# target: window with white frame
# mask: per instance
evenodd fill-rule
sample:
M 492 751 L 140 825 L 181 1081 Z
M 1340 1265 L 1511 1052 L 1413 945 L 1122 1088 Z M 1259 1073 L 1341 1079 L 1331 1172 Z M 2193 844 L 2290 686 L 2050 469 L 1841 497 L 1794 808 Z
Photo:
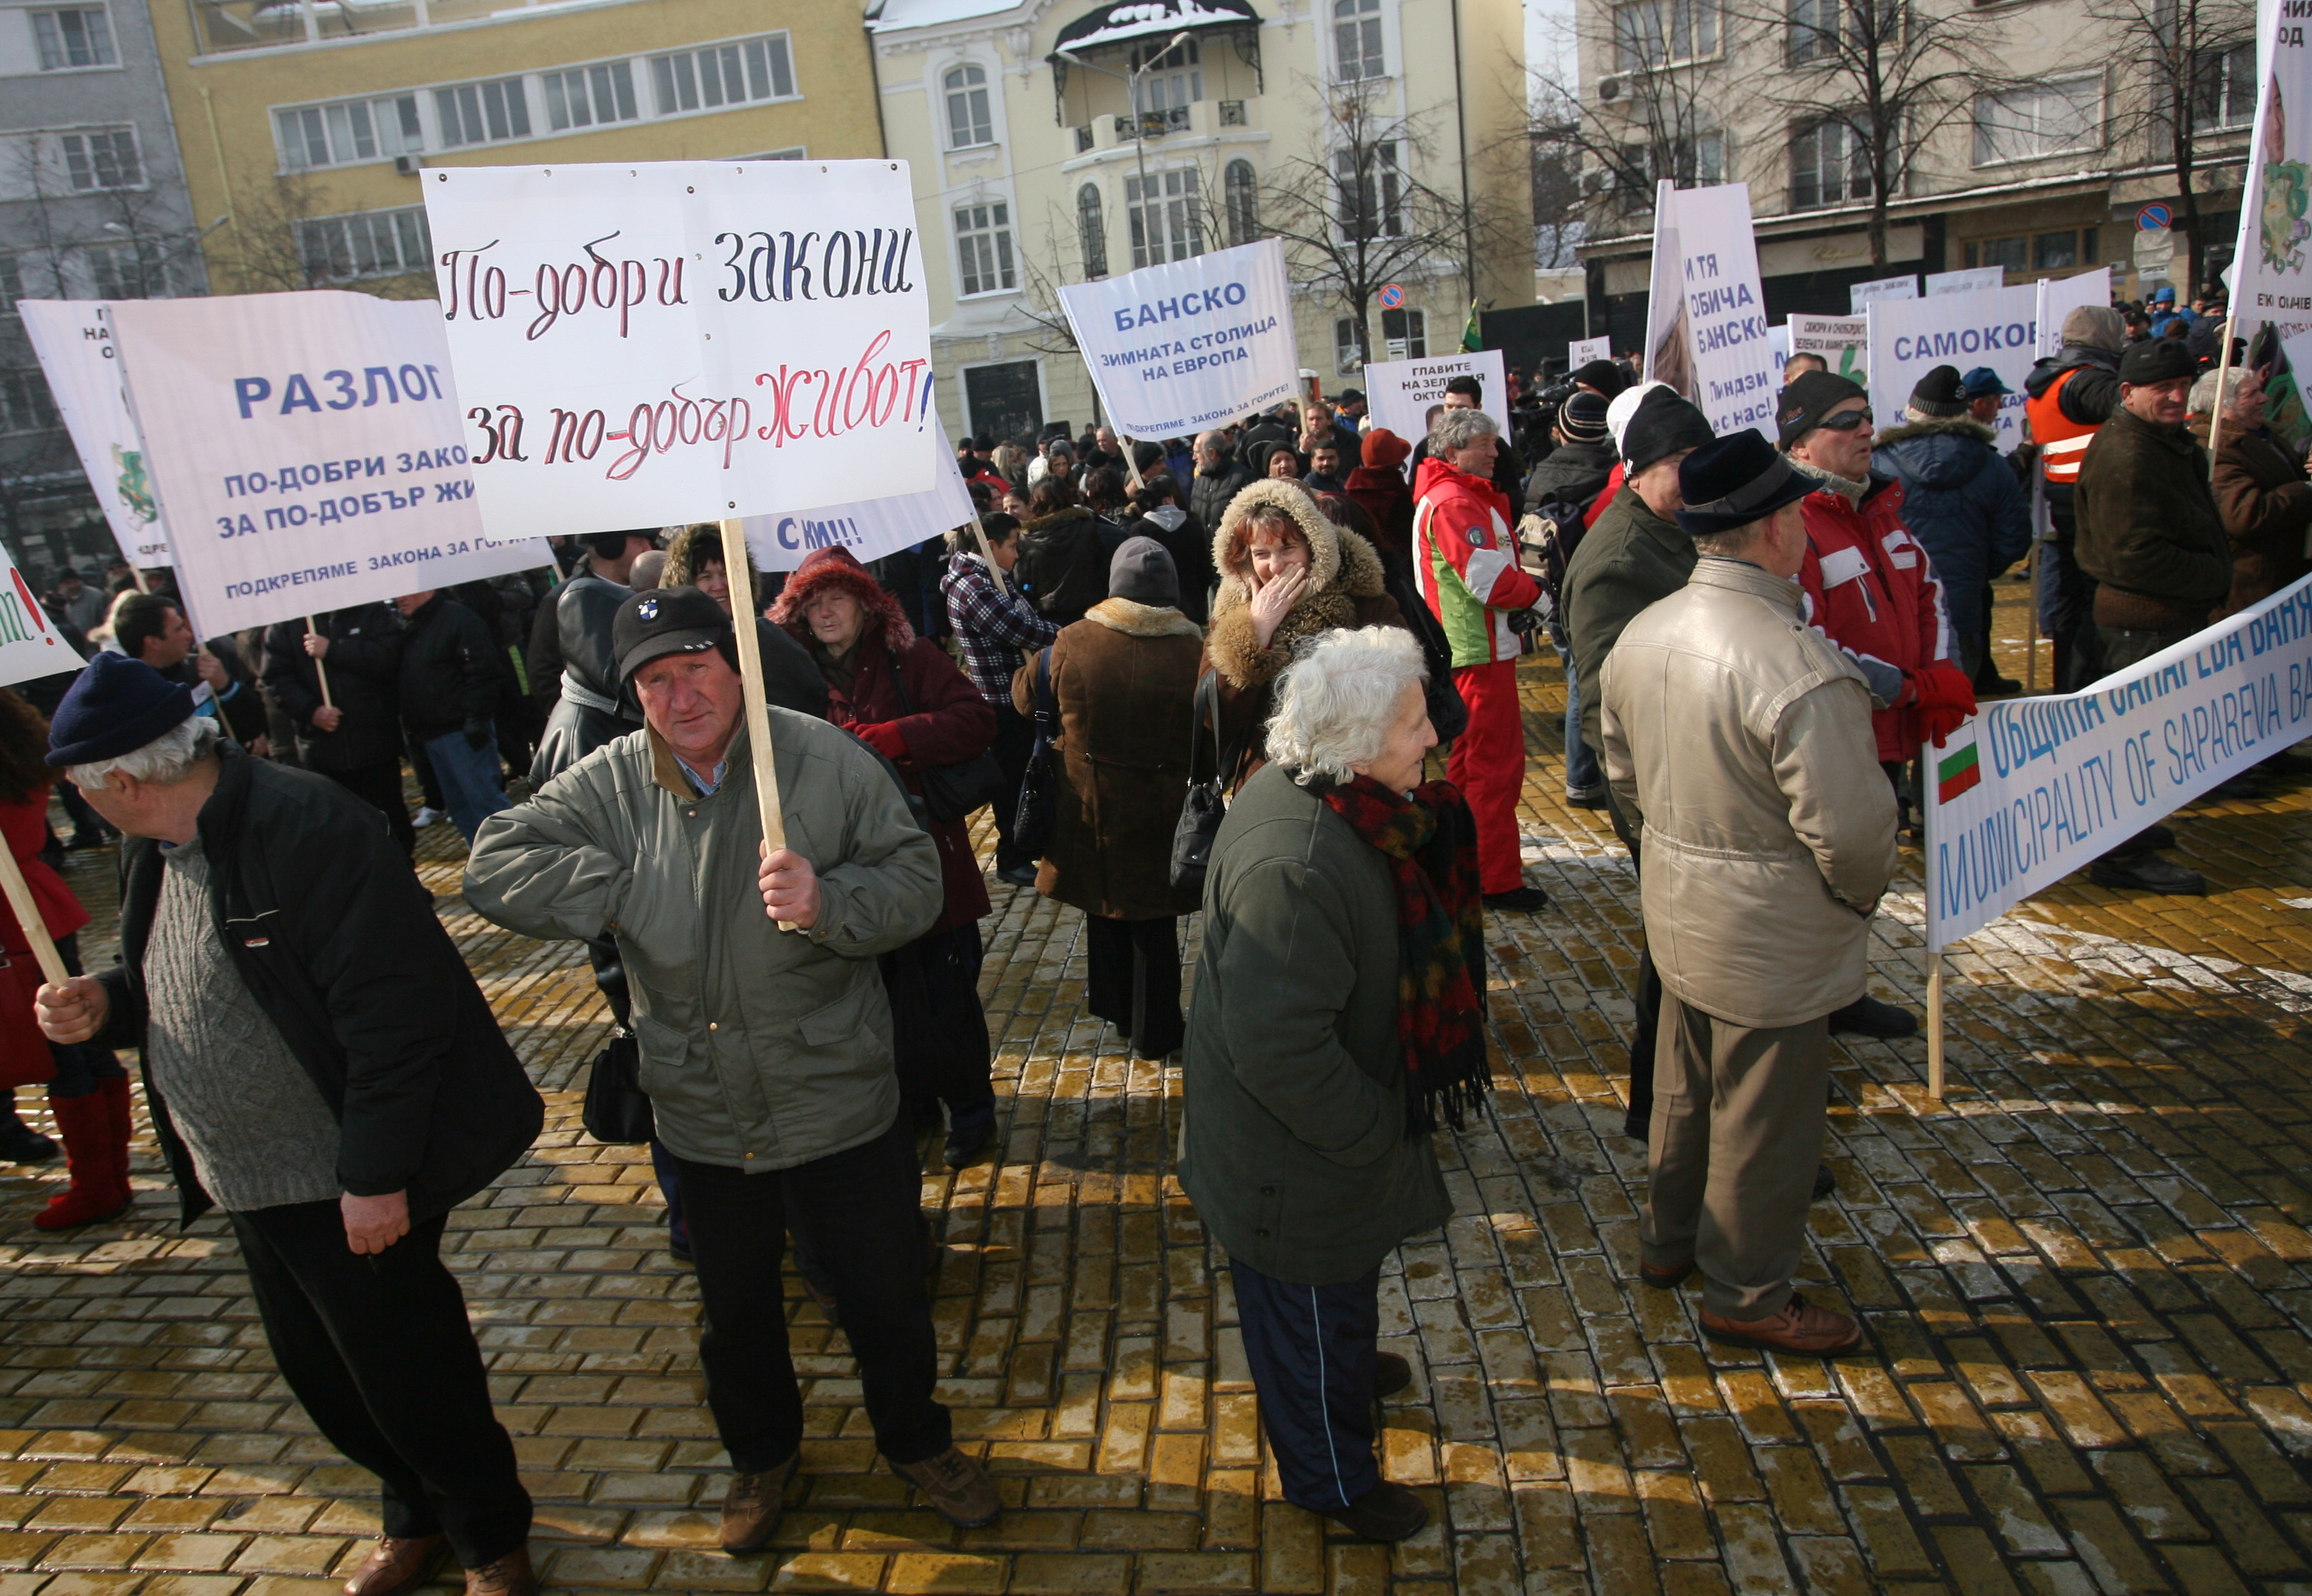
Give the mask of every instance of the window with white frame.
M 1176 48 L 1164 44 L 1134 48 L 1130 59 L 1134 106 L 1143 124 L 1169 131 L 1186 129 L 1190 124 L 1190 105 L 1203 99 L 1203 82 L 1197 41 L 1192 38 Z
M 373 161 L 425 149 L 416 94 L 404 94 L 388 98 L 344 101 L 276 110 L 275 122 L 284 170 L 296 171 Z
M 1386 76 L 1379 0 L 1333 0 L 1336 80 L 1347 82 Z
M 994 142 L 985 70 L 976 64 L 967 64 L 950 69 L 943 76 L 949 126 L 950 148 L 959 149 L 989 144 Z
M 1125 177 L 1125 185 L 1134 268 L 1200 256 L 1204 250 L 1195 167 L 1183 167 L 1149 173 L 1144 180 L 1137 174 Z
M 787 35 L 782 33 L 650 58 L 659 116 L 795 96 L 795 87 Z
M 301 253 L 308 279 L 316 282 L 399 275 L 428 269 L 432 257 L 430 235 L 423 205 L 302 220 L 299 227 Z
M 1257 179 L 1250 161 L 1239 159 L 1230 161 L 1223 172 L 1226 220 L 1230 245 L 1233 247 L 1257 241 L 1260 235 L 1257 199 Z
M 544 74 L 548 123 L 556 132 L 636 120 L 639 116 L 630 61 L 622 60 Z
M 1381 313 L 1382 336 L 1390 359 L 1427 357 L 1425 311 L 1411 309 L 1385 310 Z M 1397 346 L 1401 344 L 1405 346 L 1401 353 Z
M 1088 182 L 1081 186 L 1078 194 L 1078 222 L 1084 277 L 1089 281 L 1104 278 L 1108 273 L 1106 246 L 1102 197 L 1098 184 Z
M 2228 49 L 2199 51 L 2194 57 L 2192 112 L 2195 129 L 2212 130 L 2246 126 L 2252 120 L 2256 95 L 2255 46 L 2242 44 Z
M 1344 237 L 1366 239 L 1402 236 L 1402 179 L 1396 140 L 1387 140 L 1362 146 L 1336 149 L 1334 158 L 1338 222 Z
M 1790 0 L 1789 60 L 1797 65 L 1841 56 L 1858 60 L 1870 57 L 1887 48 L 1900 47 L 1907 28 L 1907 0 Z
M 57 424 L 57 414 L 44 379 L 37 370 L 0 370 L 0 433 L 23 433 L 49 430 Z
M 151 240 L 135 240 L 123 243 L 86 247 L 82 254 L 96 299 L 115 300 L 166 297 L 167 286 L 164 262 L 160 248 Z
M 107 13 L 101 7 L 34 11 L 31 14 L 41 71 L 46 72 L 118 65 Z
M 956 206 L 953 214 L 959 267 L 959 296 L 968 296 L 1015 289 L 1017 281 L 1007 204 L 1000 200 Z
M 1361 368 L 1356 318 L 1350 317 L 1336 318 L 1335 324 L 1336 363 L 1336 375 L 1354 375 Z
M 65 133 L 58 139 L 69 189 L 79 193 L 140 188 L 144 181 L 133 128 L 122 127 Z
M 1613 17 L 1616 66 L 1620 71 L 1639 71 L 1669 64 L 1711 57 L 1719 52 L 1719 18 L 1715 0 L 1638 0 L 1614 8 Z
M 530 137 L 531 124 L 524 79 L 517 76 L 437 89 L 433 94 L 440 139 L 443 148 L 458 148 Z
M 1872 163 L 1865 142 L 1843 118 L 1828 118 L 1796 129 L 1791 142 L 1792 209 L 1808 209 L 1868 199 L 1873 192 Z
M 2097 74 L 2062 82 L 2039 83 L 1976 98 L 1974 118 L 1974 165 L 1980 166 L 2099 148 L 2102 144 L 2102 77 Z

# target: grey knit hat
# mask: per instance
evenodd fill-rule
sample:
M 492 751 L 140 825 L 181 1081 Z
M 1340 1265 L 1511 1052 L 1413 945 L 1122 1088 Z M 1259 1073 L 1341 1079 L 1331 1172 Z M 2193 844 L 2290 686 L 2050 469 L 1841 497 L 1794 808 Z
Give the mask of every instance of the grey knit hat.
M 1109 577 L 1109 596 L 1152 606 L 1178 607 L 1180 596 L 1176 565 L 1169 553 L 1153 538 L 1140 535 L 1124 541 L 1112 558 Z

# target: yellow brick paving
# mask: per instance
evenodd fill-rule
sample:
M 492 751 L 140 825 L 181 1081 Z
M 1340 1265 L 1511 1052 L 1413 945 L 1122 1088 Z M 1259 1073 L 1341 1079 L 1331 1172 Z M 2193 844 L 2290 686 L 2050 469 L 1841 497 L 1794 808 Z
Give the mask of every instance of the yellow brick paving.
M 951 1531 L 875 1460 L 845 1345 L 789 1278 L 810 1438 L 775 1550 L 735 1560 L 714 1549 L 721 1458 L 700 1400 L 694 1278 L 667 1260 L 646 1156 L 583 1138 L 576 1095 L 603 1020 L 574 950 L 508 938 L 463 909 L 447 826 L 426 833 L 423 872 L 551 1105 L 534 1153 L 454 1218 L 450 1246 L 539 1508 L 536 1550 L 557 1590 L 1441 1592 L 2312 1592 L 2312 782 L 2187 810 L 2183 855 L 2216 885 L 2206 901 L 2124 898 L 2072 884 L 2019 910 L 1957 955 L 1951 994 L 1953 1093 L 1940 1111 L 1922 1096 L 1923 1042 L 1844 1044 L 1836 1055 L 1830 1156 L 1839 1195 L 1817 1206 L 1801 1281 L 1861 1313 L 1868 1350 L 1827 1363 L 1712 1348 L 1697 1335 L 1695 1298 L 1637 1288 L 1634 1235 L 1642 1155 L 1616 1133 L 1637 923 L 1632 876 L 1598 816 L 1562 806 L 1554 664 L 1529 667 L 1525 708 L 1537 760 L 1524 825 L 1552 912 L 1491 921 L 1502 1058 L 1493 1119 L 1442 1143 L 1458 1216 L 1384 1271 L 1382 1343 L 1414 1360 L 1415 1384 L 1387 1406 L 1386 1471 L 1426 1495 L 1433 1527 L 1396 1549 L 1357 1544 L 1276 1498 L 1223 1268 L 1169 1172 L 1180 1083 L 1082 1016 L 1082 917 L 999 885 L 985 988 L 998 1050 L 1002 1159 L 950 1176 L 927 1147 L 923 1195 L 945 1246 L 935 1304 L 946 1399 L 1001 1480 L 1009 1510 L 989 1529 Z M 54 1238 L 28 1225 L 60 1173 L 8 1171 L 0 1194 L 0 1596 L 318 1596 L 375 1528 L 372 1485 L 316 1436 L 271 1368 L 229 1238 L 214 1217 L 180 1234 L 148 1138 L 131 1219 Z M 1919 1002 L 1916 852 L 1875 934 L 1873 990 Z M 69 876 L 99 915 L 89 952 L 109 959 L 109 859 L 75 855 Z M 2020 588 L 2001 585 L 2001 631 L 2020 632 Z

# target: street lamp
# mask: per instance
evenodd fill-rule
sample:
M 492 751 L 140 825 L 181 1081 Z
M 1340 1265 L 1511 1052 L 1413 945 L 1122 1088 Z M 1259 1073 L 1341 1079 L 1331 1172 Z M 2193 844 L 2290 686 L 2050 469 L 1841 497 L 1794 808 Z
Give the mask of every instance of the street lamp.
M 1191 31 L 1182 30 L 1138 67 L 1127 74 L 1090 63 L 1068 49 L 1055 50 L 1055 55 L 1073 65 L 1127 82 L 1135 125 L 1134 148 L 1139 174 L 1144 253 L 1153 255 L 1153 239 L 1146 223 L 1151 194 L 1144 160 L 1145 126 L 1140 80 L 1160 62 L 1192 38 Z

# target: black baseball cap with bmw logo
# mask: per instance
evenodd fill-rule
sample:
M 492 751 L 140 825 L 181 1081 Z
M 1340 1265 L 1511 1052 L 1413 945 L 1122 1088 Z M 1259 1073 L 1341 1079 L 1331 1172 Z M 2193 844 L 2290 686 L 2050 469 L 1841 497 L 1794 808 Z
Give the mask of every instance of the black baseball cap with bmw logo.
M 672 653 L 696 653 L 718 647 L 732 636 L 731 619 L 719 603 L 696 587 L 684 586 L 636 592 L 620 605 L 612 628 L 612 642 L 621 685 L 630 682 L 635 671 L 650 660 Z

